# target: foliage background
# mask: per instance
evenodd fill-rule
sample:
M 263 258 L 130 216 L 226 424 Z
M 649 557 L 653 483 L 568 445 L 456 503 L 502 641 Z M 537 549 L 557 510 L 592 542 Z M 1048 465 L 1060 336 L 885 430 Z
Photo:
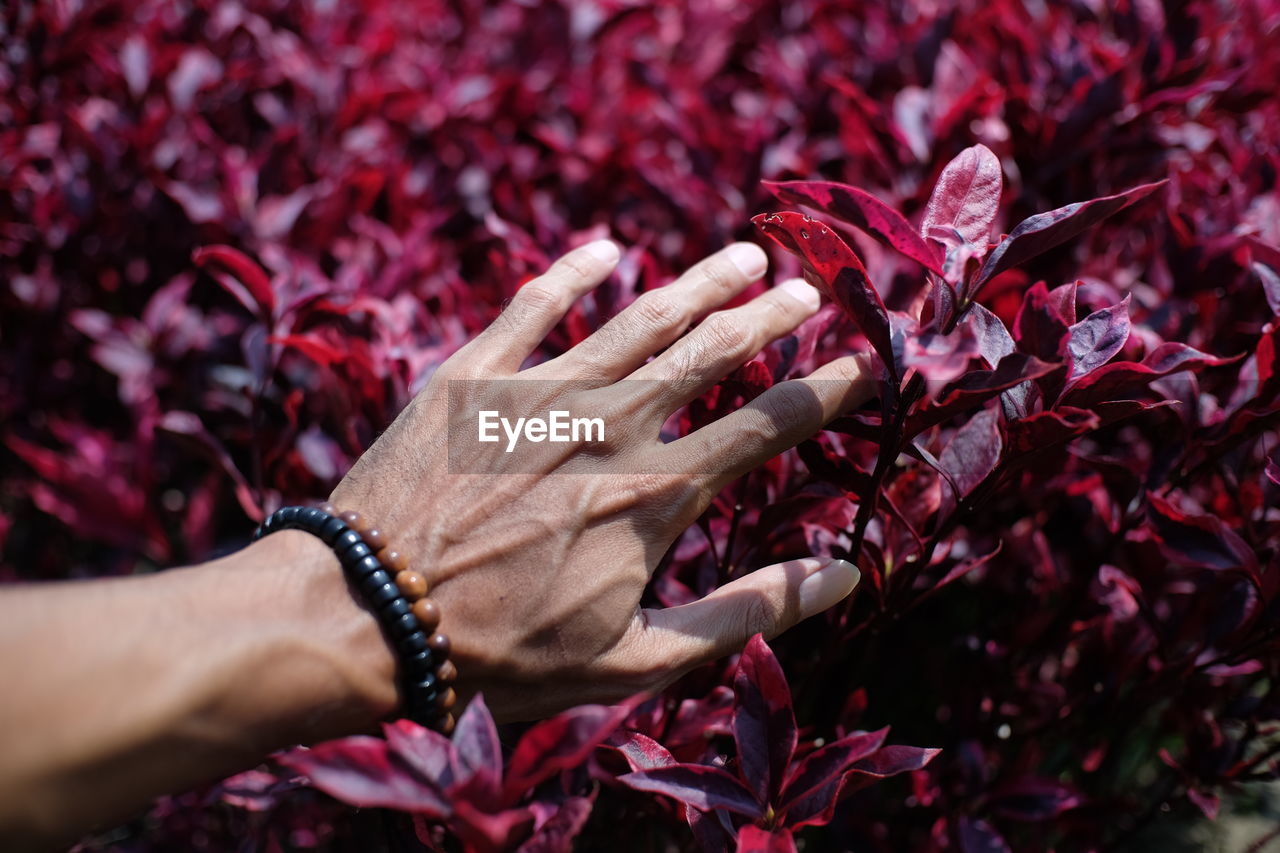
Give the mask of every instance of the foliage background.
M 871 615 L 866 595 L 827 620 L 815 619 L 776 642 L 808 738 L 892 723 L 895 741 L 944 748 L 928 769 L 845 798 L 830 828 L 805 830 L 809 843 L 864 849 L 1059 850 L 1125 847 L 1163 810 L 1216 812 L 1216 793 L 1274 773 L 1277 670 L 1272 597 L 1214 561 L 1243 542 L 1268 590 L 1276 583 L 1276 482 L 1265 471 L 1275 444 L 1274 329 L 1257 244 L 1279 246 L 1280 6 L 1270 2 L 719 2 L 135 2 L 58 0 L 8 3 L 0 17 L 0 573 L 6 580 L 134 573 L 201 559 L 240 545 L 256 519 L 283 501 L 320 498 L 444 357 L 492 319 L 517 286 L 570 246 L 610 233 L 628 249 L 615 278 L 548 342 L 548 354 L 568 346 L 631 299 L 731 240 L 759 238 L 750 217 L 782 207 L 759 181 L 822 177 L 866 188 L 916 220 L 943 165 L 976 141 L 998 154 L 1006 181 L 997 234 L 1032 213 L 1167 178 L 1164 193 L 990 284 L 981 301 L 1010 325 L 1032 283 L 1080 282 L 1082 307 L 1099 308 L 1129 294 L 1134 325 L 1128 357 L 1163 339 L 1241 361 L 1158 383 L 1153 396 L 1181 401 L 1093 433 L 1026 466 L 949 534 L 951 560 L 1001 551 L 967 577 L 840 645 L 832 632 Z M 701 527 L 684 538 L 652 591 L 661 602 L 703 592 L 731 573 L 801 552 L 838 550 L 855 503 L 792 454 L 713 509 Z M 387 815 L 352 813 L 305 791 L 263 813 L 210 805 L 221 792 L 173 801 L 111 843 L 222 848 L 237 834 L 292 848 L 411 838 Z M 621 826 L 648 844 L 691 844 L 678 810 L 602 778 L 584 839 L 615 837 Z M 227 243 L 259 261 L 271 275 L 271 306 L 193 262 L 193 251 Z M 906 310 L 924 286 L 921 270 L 860 237 L 856 245 L 890 308 Z M 1181 551 L 1153 526 L 1146 494 L 1154 489 L 1198 519 Z M 711 696 L 730 670 L 712 666 L 676 686 L 663 707 Z M 848 350 L 849 336 L 820 340 L 816 361 Z M 799 269 L 777 253 L 774 279 Z M 929 440 L 944 447 L 954 427 L 943 424 Z M 824 498 L 816 516 L 799 510 L 816 493 Z M 861 465 L 866 448 L 834 448 Z

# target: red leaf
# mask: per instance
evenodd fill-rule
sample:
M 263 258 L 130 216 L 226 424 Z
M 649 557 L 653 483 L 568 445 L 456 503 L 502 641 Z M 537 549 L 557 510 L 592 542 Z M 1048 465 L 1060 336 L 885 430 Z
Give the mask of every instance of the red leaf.
M 192 259 L 196 265 L 205 268 L 216 267 L 210 271 L 223 287 L 243 304 L 249 311 L 269 317 L 275 306 L 275 299 L 270 280 L 261 267 L 237 249 L 224 245 L 214 245 L 200 248 L 193 253 Z M 232 276 L 221 274 L 215 269 L 219 265 L 225 267 Z
M 943 275 L 940 253 L 928 244 L 902 215 L 872 195 L 854 187 L 832 182 L 808 181 L 775 182 L 763 181 L 764 186 L 780 200 L 788 203 L 804 205 L 827 213 L 862 230 L 874 238 L 939 275 Z
M 738 835 L 736 853 L 795 853 L 796 847 L 791 832 L 786 829 L 776 829 L 771 831 L 749 824 L 742 827 Z
M 857 255 L 837 234 L 824 224 L 798 213 L 784 212 L 758 215 L 752 220 L 763 232 L 800 259 L 808 282 L 824 292 L 845 311 L 856 324 L 880 356 L 892 376 L 897 377 L 899 368 L 895 361 L 888 313 Z
M 964 294 L 965 301 L 973 301 L 983 284 L 1002 271 L 1017 266 L 1079 234 L 1110 216 L 1143 199 L 1164 186 L 1168 181 L 1163 181 L 1139 186 L 1118 194 L 1071 204 L 1061 208 L 1032 216 L 1022 221 L 988 256 L 969 293 Z
M 814 751 L 792 769 L 778 801 L 778 812 L 784 816 L 789 808 L 825 787 L 829 788 L 833 802 L 839 786 L 832 787 L 831 783 L 840 781 L 851 764 L 865 757 L 880 748 L 889 730 L 887 727 L 874 732 L 858 732 L 845 736 Z M 787 825 L 795 825 L 787 820 Z
M 519 740 L 509 762 L 504 786 L 509 797 L 525 792 L 559 771 L 580 765 L 594 749 L 610 735 L 632 710 L 631 703 L 616 706 L 588 705 L 578 707 L 541 722 L 530 728 Z
M 1070 378 L 1075 379 L 1101 366 L 1122 349 L 1129 336 L 1130 324 L 1128 309 L 1130 298 L 1127 294 L 1121 303 L 1094 312 L 1069 328 L 1068 352 L 1072 363 Z
M 740 658 L 733 683 L 736 702 L 733 720 L 733 732 L 738 751 L 741 776 L 752 786 L 756 799 L 761 803 L 774 802 L 797 743 L 797 733 L 790 692 L 784 672 L 761 635 L 756 633 L 748 643 Z
M 1058 406 L 1055 410 L 1036 413 L 1028 417 L 1007 423 L 1007 431 L 1012 451 L 1016 456 L 1047 450 L 1097 428 L 1101 420 L 1093 412 L 1066 406 Z
M 452 811 L 442 792 L 431 780 L 422 777 L 390 751 L 386 742 L 378 738 L 359 736 L 322 743 L 312 748 L 295 750 L 279 757 L 279 762 L 305 775 L 315 787 L 344 802 L 361 807 L 381 807 L 445 817 Z
M 928 237 L 934 227 L 953 227 L 967 242 L 983 246 L 986 242 L 996 215 L 1002 191 L 1002 172 L 999 159 L 987 148 L 979 144 L 966 149 L 948 164 L 941 174 L 928 203 L 920 232 Z
M 1068 325 L 1058 314 L 1053 305 L 1046 285 L 1041 281 L 1035 283 L 1026 293 L 1014 324 L 1014 335 L 1021 351 L 1028 352 L 1045 361 L 1057 361 L 1065 354 L 1069 335 Z
M 402 719 L 383 725 L 384 736 L 391 751 L 422 776 L 445 788 L 452 782 L 453 748 L 448 738 L 438 732 L 424 727 L 406 719 Z
M 700 811 L 720 808 L 754 818 L 763 816 L 763 807 L 740 781 L 722 769 L 702 765 L 682 764 L 634 772 L 617 777 L 619 781 L 637 790 L 649 791 L 672 797 Z

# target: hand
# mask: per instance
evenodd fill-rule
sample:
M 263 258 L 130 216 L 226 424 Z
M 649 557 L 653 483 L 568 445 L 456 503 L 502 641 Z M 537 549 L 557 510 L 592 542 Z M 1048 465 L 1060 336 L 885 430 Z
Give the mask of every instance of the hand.
M 582 702 L 613 701 L 639 691 L 659 689 L 696 664 L 737 651 L 754 632 L 772 636 L 846 597 L 859 579 L 849 563 L 808 558 L 766 567 L 733 581 L 697 602 L 667 609 L 640 609 L 642 591 L 665 551 L 727 483 L 817 432 L 824 424 L 870 397 L 873 376 L 861 356 L 832 361 L 806 379 L 782 382 L 729 416 L 665 445 L 658 436 L 666 419 L 777 338 L 793 331 L 819 308 L 819 293 L 801 280 L 789 281 L 733 310 L 715 311 L 764 274 L 768 258 L 755 244 L 737 243 L 705 259 L 668 286 L 645 294 L 571 351 L 526 370 L 521 366 L 574 302 L 606 278 L 619 258 L 616 245 L 603 240 L 564 255 L 544 275 L 524 285 L 495 323 L 441 366 L 426 387 L 359 461 L 330 497 L 334 504 L 369 518 L 430 582 L 453 648 L 462 696 L 482 691 L 499 720 L 536 718 Z M 514 424 L 516 417 L 558 410 L 603 421 L 605 441 L 522 443 L 508 454 L 506 432 L 497 443 L 477 442 L 477 411 L 496 410 Z

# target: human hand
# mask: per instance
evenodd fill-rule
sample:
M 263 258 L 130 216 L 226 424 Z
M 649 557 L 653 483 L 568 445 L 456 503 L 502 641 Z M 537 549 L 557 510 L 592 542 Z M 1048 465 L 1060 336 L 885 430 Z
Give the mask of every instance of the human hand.
M 425 388 L 358 462 L 330 497 L 337 508 L 361 512 L 429 580 L 460 675 L 458 689 L 465 696 L 481 691 L 499 720 L 535 718 L 584 702 L 605 702 L 664 686 L 698 663 L 737 651 L 757 631 L 769 638 L 846 597 L 858 581 L 858 571 L 846 562 L 807 558 L 766 567 L 736 579 L 698 601 L 668 609 L 641 609 L 642 591 L 666 550 L 727 483 L 817 432 L 825 423 L 869 398 L 873 376 L 863 356 L 837 359 L 805 379 L 781 382 L 731 415 L 664 445 L 659 433 L 668 416 L 818 311 L 819 293 L 801 280 L 789 281 L 737 308 L 715 311 L 764 274 L 768 259 L 757 245 L 739 242 L 705 259 L 669 285 L 644 294 L 587 339 L 557 358 L 521 371 L 521 366 L 577 299 L 605 280 L 619 258 L 615 244 L 602 240 L 567 254 L 520 290 L 497 321 L 442 365 Z M 603 421 L 606 440 L 527 444 L 508 454 L 506 434 L 493 444 L 475 441 L 478 410 L 517 415 L 558 410 Z

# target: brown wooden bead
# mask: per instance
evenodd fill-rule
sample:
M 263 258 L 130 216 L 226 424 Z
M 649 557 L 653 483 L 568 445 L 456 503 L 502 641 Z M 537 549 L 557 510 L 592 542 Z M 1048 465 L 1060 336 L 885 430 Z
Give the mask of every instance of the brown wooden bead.
M 443 660 L 448 657 L 451 649 L 451 645 L 448 637 L 440 633 L 435 633 L 428 638 L 428 646 L 437 657 L 438 659 Z
M 436 700 L 436 707 L 441 711 L 449 711 L 455 706 L 457 699 L 457 694 L 451 686 L 439 694 Z
M 385 567 L 394 573 L 402 572 L 409 569 L 409 562 L 406 556 L 393 549 L 387 547 L 377 552 L 378 557 Z
M 420 624 L 423 631 L 429 635 L 433 634 L 440 621 L 441 613 L 438 606 L 432 599 L 422 598 L 413 603 L 411 609 L 414 616 Z
M 364 523 L 363 517 L 357 512 L 353 510 L 347 510 L 339 514 L 338 518 L 350 527 L 358 531 L 362 530 Z
M 427 580 L 420 574 L 411 570 L 399 571 L 395 576 L 395 582 L 402 594 L 412 602 L 424 598 L 428 589 Z
M 451 735 L 455 727 L 456 723 L 454 716 L 450 713 L 443 716 L 440 720 L 438 726 L 440 732 L 446 736 Z
M 458 673 L 456 667 L 452 661 L 446 660 L 439 665 L 436 671 L 436 675 L 437 679 L 440 683 L 449 684 L 455 681 Z
M 362 537 L 366 545 L 375 553 L 385 548 L 387 545 L 386 536 L 378 529 L 373 527 L 362 531 Z
M 333 504 L 326 501 L 320 504 L 318 507 L 321 511 L 331 516 L 335 516 L 338 514 L 338 510 Z

